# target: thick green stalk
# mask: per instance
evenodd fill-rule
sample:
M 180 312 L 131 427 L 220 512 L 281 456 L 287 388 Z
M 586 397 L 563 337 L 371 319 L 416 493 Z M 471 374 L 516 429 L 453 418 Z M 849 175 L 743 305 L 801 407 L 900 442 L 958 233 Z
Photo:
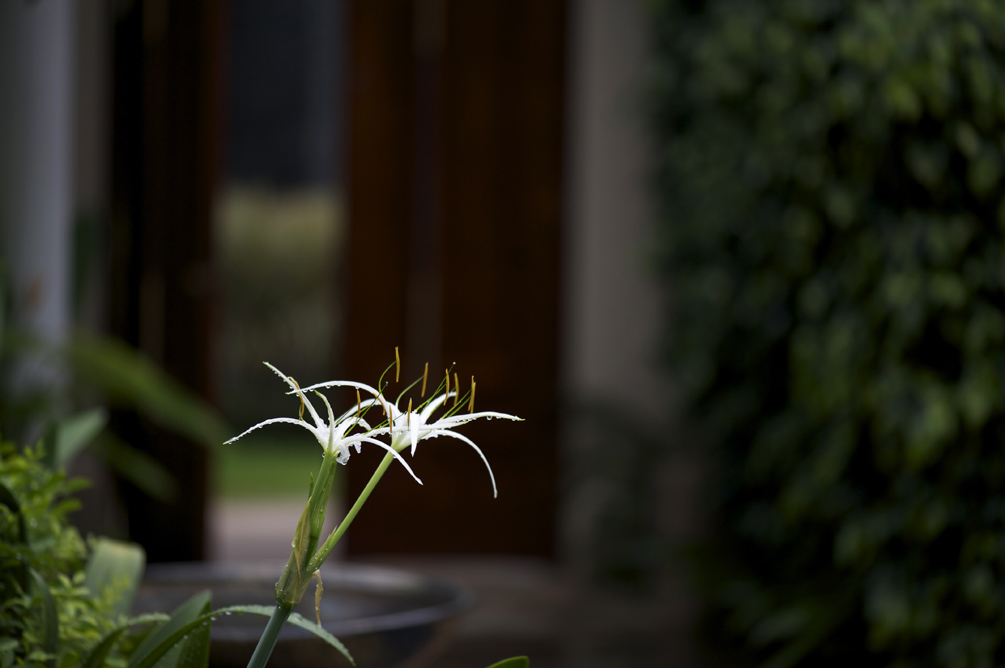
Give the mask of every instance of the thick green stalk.
M 293 607 L 299 603 L 309 583 L 315 568 L 309 568 L 308 563 L 316 551 L 323 525 L 326 507 L 334 475 L 336 460 L 334 453 L 326 451 L 322 465 L 317 478 L 313 482 L 310 496 L 298 522 L 292 543 L 292 550 L 286 567 L 276 584 L 276 604 L 282 607 Z
M 248 664 L 248 668 L 265 668 L 278 639 L 279 634 L 292 611 L 292 607 L 285 607 L 277 605 L 273 612 Z
M 342 521 L 315 553 L 308 564 L 307 572 L 312 573 L 317 570 L 330 554 L 335 545 L 345 532 L 357 514 L 380 479 L 393 461 L 393 456 L 389 451 L 375 471 L 368 483 Z

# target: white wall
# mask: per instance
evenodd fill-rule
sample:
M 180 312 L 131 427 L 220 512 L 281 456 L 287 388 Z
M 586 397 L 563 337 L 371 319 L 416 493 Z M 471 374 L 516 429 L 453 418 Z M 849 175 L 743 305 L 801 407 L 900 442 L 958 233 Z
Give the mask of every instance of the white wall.
M 658 417 L 667 406 L 667 389 L 654 365 L 655 345 L 663 322 L 659 296 L 647 266 L 653 215 L 648 185 L 648 143 L 642 102 L 647 62 L 647 37 L 643 4 L 635 0 L 573 0 L 570 12 L 570 81 L 567 168 L 567 252 L 564 380 L 568 394 L 583 396 L 599 395 L 630 403 L 646 416 Z
M 19 326 L 57 342 L 65 338 L 69 325 L 70 224 L 73 213 L 73 148 L 76 0 L 7 0 L 0 3 L 0 258 L 10 273 Z M 55 382 L 55 369 L 22 364 L 14 381 L 21 386 Z
M 677 420 L 672 382 L 657 358 L 667 322 L 664 288 L 658 285 L 651 264 L 655 235 L 655 205 L 650 176 L 650 145 L 644 99 L 649 58 L 645 3 L 641 0 L 570 0 L 569 92 L 567 147 L 565 297 L 562 383 L 566 401 L 607 404 L 639 425 L 642 432 L 655 433 L 666 448 L 666 455 L 652 467 L 655 492 L 653 514 L 660 539 L 680 546 L 700 529 L 699 494 L 703 468 L 701 454 L 688 447 Z M 582 575 L 590 568 L 589 546 L 597 537 L 597 512 L 624 490 L 603 473 L 583 476 L 579 460 L 590 437 L 578 411 L 567 411 L 562 434 L 566 490 L 560 525 L 564 562 Z M 691 615 L 685 571 L 667 554 L 658 591 L 681 621 Z M 611 470 L 618 465 L 617 452 L 610 452 Z

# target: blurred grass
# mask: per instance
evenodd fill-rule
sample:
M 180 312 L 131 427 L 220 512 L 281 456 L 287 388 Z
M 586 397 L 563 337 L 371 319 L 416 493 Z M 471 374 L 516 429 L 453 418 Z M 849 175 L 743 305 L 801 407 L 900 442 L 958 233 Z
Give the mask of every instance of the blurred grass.
M 257 497 L 303 497 L 306 501 L 311 473 L 316 473 L 322 461 L 322 450 L 313 439 L 254 439 L 248 438 L 219 448 L 214 470 L 213 490 L 218 497 L 226 499 L 247 499 Z

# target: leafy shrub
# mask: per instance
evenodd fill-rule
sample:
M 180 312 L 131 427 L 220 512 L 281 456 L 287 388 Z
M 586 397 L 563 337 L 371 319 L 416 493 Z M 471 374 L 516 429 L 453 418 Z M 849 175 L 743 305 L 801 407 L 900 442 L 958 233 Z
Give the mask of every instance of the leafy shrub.
M 0 666 L 14 665 L 15 660 L 31 665 L 42 665 L 55 654 L 52 648 L 59 647 L 60 665 L 74 664 L 120 621 L 114 613 L 121 588 L 109 587 L 105 591 L 92 593 L 84 584 L 87 546 L 77 531 L 68 523 L 67 514 L 79 506 L 70 494 L 84 486 L 83 480 L 67 480 L 65 473 L 51 470 L 44 463 L 41 448 L 29 448 L 20 454 L 11 443 L 2 443 L 0 447 Z M 51 605 L 59 621 L 58 625 L 47 619 L 47 604 Z M 48 628 L 58 629 L 58 635 L 50 640 L 46 637 Z
M 773 667 L 842 659 L 901 665 L 990 666 L 1005 660 L 1005 386 L 1005 200 L 1000 186 L 1005 156 L 1005 4 L 988 0 L 810 0 L 667 2 L 654 4 L 657 57 L 653 113 L 659 144 L 658 187 L 663 198 L 662 263 L 675 316 L 668 352 L 691 407 L 720 445 L 719 545 L 712 597 L 726 627 Z

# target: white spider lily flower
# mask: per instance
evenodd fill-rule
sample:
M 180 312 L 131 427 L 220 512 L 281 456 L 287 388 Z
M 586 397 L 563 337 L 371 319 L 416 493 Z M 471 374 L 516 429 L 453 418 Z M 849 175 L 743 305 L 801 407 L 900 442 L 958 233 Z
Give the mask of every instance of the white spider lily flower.
M 380 406 L 388 418 L 388 426 L 375 429 L 370 433 L 376 435 L 385 433 L 391 435 L 391 448 L 396 452 L 400 452 L 410 445 L 410 454 L 414 456 L 418 442 L 425 439 L 446 436 L 463 441 L 475 450 L 488 470 L 493 488 L 493 496 L 497 497 L 497 488 L 492 469 L 482 450 L 471 439 L 453 430 L 467 423 L 482 418 L 490 419 L 497 418 L 518 421 L 523 419 L 513 415 L 490 411 L 464 414 L 449 414 L 434 421 L 430 421 L 432 414 L 450 398 L 456 396 L 456 391 L 444 392 L 414 410 L 401 411 L 395 403 L 387 400 L 378 392 L 370 388 L 373 398 L 361 403 L 360 407 Z M 323 383 L 303 389 L 304 391 L 333 386 L 336 383 Z
M 370 443 L 376 445 L 389 452 L 400 462 L 417 482 L 422 483 L 404 459 L 392 447 L 373 437 L 387 430 L 374 430 L 353 410 L 348 411 L 336 419 L 326 397 L 318 392 L 327 409 L 328 422 L 323 421 L 305 394 L 319 386 L 301 389 L 293 379 L 266 362 L 265 364 L 286 382 L 299 397 L 313 420 L 313 425 L 302 418 L 298 419 L 281 417 L 266 419 L 224 443 L 229 444 L 264 426 L 271 424 L 284 423 L 297 425 L 311 432 L 325 451 L 334 454 L 338 463 L 345 466 L 351 453 L 350 447 L 355 447 L 358 454 L 363 443 Z M 325 385 L 329 386 L 340 385 L 356 387 L 373 394 L 379 394 L 372 388 L 363 384 L 346 381 L 336 381 Z M 347 436 L 347 432 L 358 425 L 366 431 Z

